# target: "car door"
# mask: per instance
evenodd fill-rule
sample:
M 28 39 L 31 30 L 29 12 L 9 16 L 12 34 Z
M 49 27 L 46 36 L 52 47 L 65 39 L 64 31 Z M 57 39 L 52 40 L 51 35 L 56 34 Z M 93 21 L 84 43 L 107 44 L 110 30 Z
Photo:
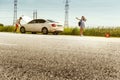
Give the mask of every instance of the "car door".
M 27 31 L 34 32 L 41 32 L 42 27 L 44 27 L 44 23 L 47 22 L 43 19 L 36 19 L 28 23 L 26 27 L 27 27 Z
M 36 20 L 33 20 L 26 25 L 26 30 L 29 31 L 35 31 L 34 27 L 36 23 Z
M 37 20 L 36 29 L 37 31 L 41 32 L 43 27 L 46 27 L 44 25 L 46 21 L 43 19 L 39 19 Z

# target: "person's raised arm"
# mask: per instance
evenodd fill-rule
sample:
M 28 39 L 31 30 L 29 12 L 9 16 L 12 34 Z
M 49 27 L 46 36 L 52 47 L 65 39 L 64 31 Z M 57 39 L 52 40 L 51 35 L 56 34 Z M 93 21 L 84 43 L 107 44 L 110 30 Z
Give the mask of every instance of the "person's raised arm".
M 81 20 L 77 17 L 76 18 L 77 20 Z

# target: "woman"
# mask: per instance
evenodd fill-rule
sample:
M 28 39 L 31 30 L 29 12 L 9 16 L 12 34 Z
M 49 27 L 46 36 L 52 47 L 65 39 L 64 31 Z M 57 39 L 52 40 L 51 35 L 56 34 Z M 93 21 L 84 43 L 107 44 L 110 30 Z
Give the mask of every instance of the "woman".
M 77 16 L 76 19 L 79 20 L 78 24 L 80 28 L 80 35 L 83 36 L 83 31 L 85 27 L 85 26 L 86 19 L 83 15 L 80 20 Z

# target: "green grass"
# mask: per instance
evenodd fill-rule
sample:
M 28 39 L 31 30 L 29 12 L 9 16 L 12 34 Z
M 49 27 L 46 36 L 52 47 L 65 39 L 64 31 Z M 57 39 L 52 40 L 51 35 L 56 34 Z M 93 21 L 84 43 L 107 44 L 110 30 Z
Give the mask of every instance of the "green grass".
M 14 31 L 14 27 L 12 26 L 0 26 L 0 32 L 13 32 Z
M 118 27 L 114 28 L 87 28 L 84 32 L 85 35 L 92 36 L 105 36 L 106 33 L 109 33 L 111 35 L 109 36 L 116 37 L 120 37 L 120 28 Z
M 79 35 L 79 30 L 76 26 L 75 28 L 69 27 L 65 27 L 63 32 L 60 34 L 67 35 Z
M 99 27 L 95 28 L 85 28 L 84 33 L 85 36 L 105 36 L 106 33 L 109 33 L 111 37 L 120 37 L 120 27 L 107 28 L 103 27 Z M 65 27 L 63 32 L 59 34 L 64 35 L 80 35 L 80 31 L 79 27 Z M 15 27 L 11 26 L 0 26 L 0 32 L 13 32 Z
M 111 37 L 120 37 L 120 27 L 113 28 L 109 28 L 101 27 L 103 28 L 98 27 L 96 28 L 85 28 L 84 33 L 84 35 L 89 36 L 105 36 L 106 33 L 109 33 Z M 76 28 L 70 27 L 66 27 L 65 29 L 64 27 L 64 32 L 60 33 L 63 35 L 80 35 L 80 31 L 79 27 L 74 27 Z

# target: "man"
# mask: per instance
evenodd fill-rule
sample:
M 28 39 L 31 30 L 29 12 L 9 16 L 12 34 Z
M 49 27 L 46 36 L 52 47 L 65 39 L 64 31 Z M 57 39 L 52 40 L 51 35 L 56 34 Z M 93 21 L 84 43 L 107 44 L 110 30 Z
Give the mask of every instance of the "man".
M 19 27 L 20 26 L 21 26 L 20 20 L 21 22 L 22 18 L 21 16 L 16 22 L 15 27 L 15 33 Z

